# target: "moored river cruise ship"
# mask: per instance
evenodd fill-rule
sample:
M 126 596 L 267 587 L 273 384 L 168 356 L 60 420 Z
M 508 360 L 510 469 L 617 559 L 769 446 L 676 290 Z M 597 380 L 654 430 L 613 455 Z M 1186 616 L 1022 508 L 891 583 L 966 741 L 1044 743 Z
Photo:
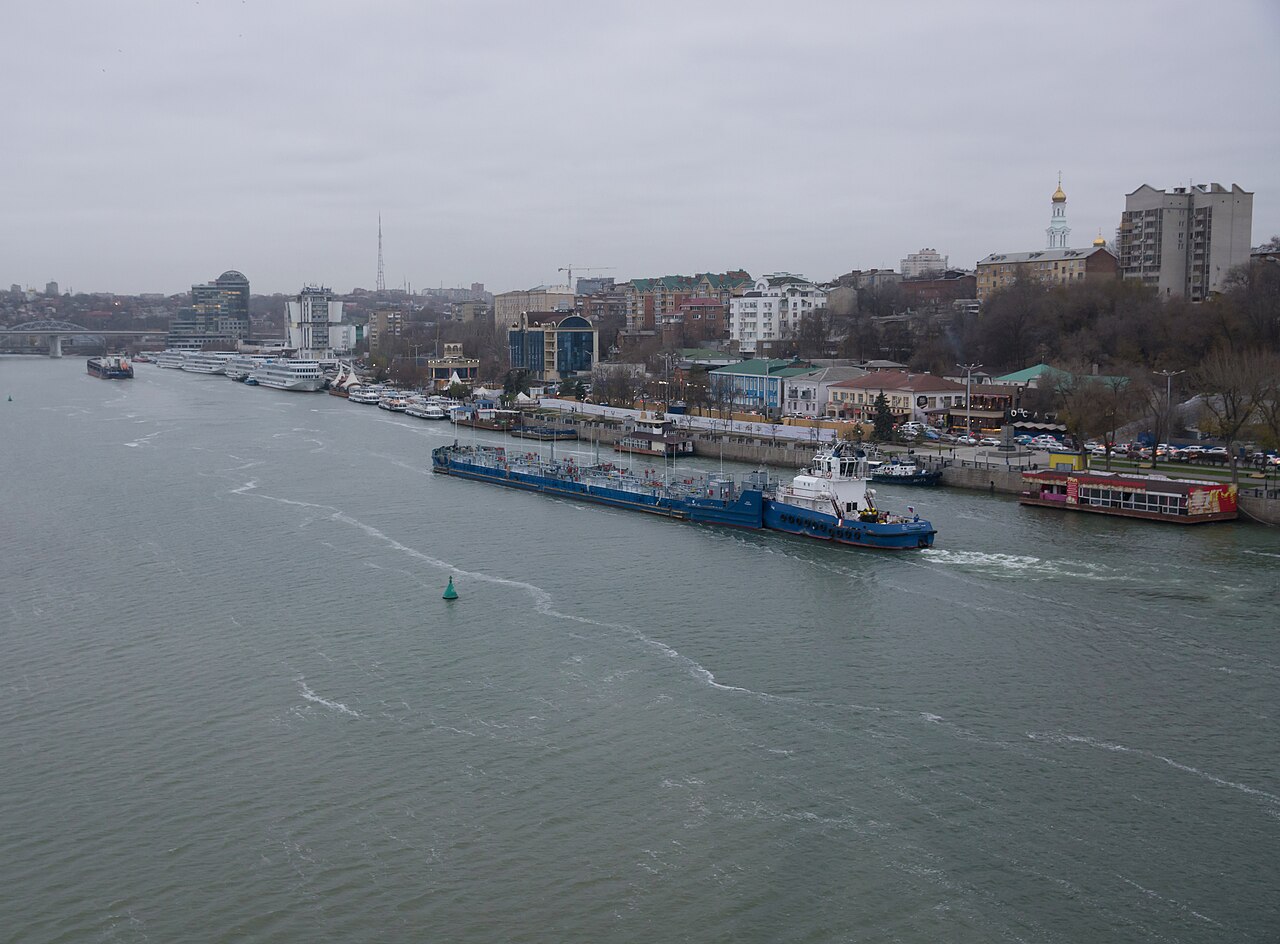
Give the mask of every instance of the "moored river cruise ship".
M 279 359 L 262 364 L 250 374 L 246 381 L 261 386 L 289 391 L 314 392 L 321 390 L 326 382 L 321 370 L 319 362 L 313 361 Z
M 1039 470 L 1023 472 L 1023 481 L 1027 488 L 1018 499 L 1023 504 L 1041 507 L 1187 524 L 1234 520 L 1237 516 L 1237 488 L 1232 484 L 1200 480 L 1172 479 L 1157 475 L 1137 476 L 1097 471 Z

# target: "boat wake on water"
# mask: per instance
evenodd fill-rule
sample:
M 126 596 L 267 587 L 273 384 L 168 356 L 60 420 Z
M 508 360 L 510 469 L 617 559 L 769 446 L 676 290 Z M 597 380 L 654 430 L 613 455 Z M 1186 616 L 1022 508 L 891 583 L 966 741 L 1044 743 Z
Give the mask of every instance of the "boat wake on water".
M 312 511 L 327 511 L 329 519 L 357 529 L 391 548 L 420 562 L 458 576 L 525 592 L 533 598 L 535 611 L 547 617 L 616 631 L 627 634 L 681 667 L 692 677 L 718 690 L 789 702 L 802 701 L 789 696 L 780 696 L 720 682 L 712 671 L 668 645 L 627 624 L 597 620 L 560 611 L 554 607 L 552 595 L 546 590 L 531 583 L 477 571 L 469 571 L 440 558 L 434 557 L 402 543 L 384 532 L 355 518 L 332 506 L 269 495 L 258 491 L 256 481 L 252 480 L 231 490 L 232 494 L 269 501 Z M 323 701 L 299 679 L 299 684 L 303 686 L 303 697 L 356 714 L 338 703 Z M 876 710 L 860 706 L 847 706 L 860 710 Z
M 1051 744 L 1083 745 L 1107 752 L 1136 756 L 1159 762 L 1179 771 L 1199 777 L 1219 786 L 1227 787 L 1258 798 L 1275 807 L 1280 807 L 1280 796 L 1239 782 L 1229 780 L 1146 749 L 1136 748 L 1083 736 L 1062 733 L 1028 732 L 1027 736 L 1030 740 Z M 1280 810 L 1274 809 L 1269 811 L 1273 816 L 1280 815 Z
M 300 688 L 300 694 L 305 700 L 318 704 L 345 715 L 357 718 L 362 717 L 359 713 L 341 702 L 327 699 L 317 694 L 307 685 L 303 676 L 299 676 L 296 680 Z
M 1104 565 L 1084 561 L 1043 559 L 1033 556 L 981 551 L 959 551 L 933 548 L 922 551 L 926 561 L 943 565 L 980 570 L 996 576 L 1003 575 L 1015 577 L 1021 580 L 1040 578 L 1044 579 L 1061 577 L 1108 582 L 1125 582 L 1137 579 L 1132 576 L 1113 572 Z

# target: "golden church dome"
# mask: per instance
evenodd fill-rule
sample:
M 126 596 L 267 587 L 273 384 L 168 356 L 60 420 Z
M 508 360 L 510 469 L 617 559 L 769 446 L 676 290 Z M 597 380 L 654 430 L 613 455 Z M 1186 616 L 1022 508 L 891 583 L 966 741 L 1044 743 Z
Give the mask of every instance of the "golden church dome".
M 1052 202 L 1057 203 L 1065 202 L 1067 198 L 1061 187 L 1060 182 L 1058 187 L 1052 195 Z
M 1092 245 L 1095 247 L 1106 247 L 1106 240 L 1100 233 L 1093 241 Z

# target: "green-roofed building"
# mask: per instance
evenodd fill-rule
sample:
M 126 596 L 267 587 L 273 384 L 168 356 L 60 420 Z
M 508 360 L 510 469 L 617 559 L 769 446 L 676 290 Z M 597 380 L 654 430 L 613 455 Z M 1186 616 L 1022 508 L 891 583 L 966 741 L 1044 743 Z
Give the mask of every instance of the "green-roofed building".
M 718 400 L 727 400 L 743 408 L 757 410 L 766 415 L 776 416 L 781 413 L 784 396 L 784 381 L 788 378 L 808 373 L 816 368 L 810 363 L 793 359 L 756 358 L 713 370 L 708 373 L 712 394 Z
M 693 275 L 671 275 L 654 278 L 633 279 L 618 286 L 623 296 L 626 310 L 626 334 L 634 335 L 653 334 L 663 317 L 677 311 L 681 300 L 691 298 L 716 298 L 725 304 L 733 297 L 750 288 L 753 278 L 744 270 L 732 270 L 724 273 L 700 273 Z
M 1035 385 L 1042 374 L 1048 373 L 1051 377 L 1062 372 L 1045 363 L 1041 363 L 1028 368 L 998 377 L 992 378 L 991 383 L 1005 385 Z
M 1012 386 L 1032 386 L 1038 388 L 1047 388 L 1059 384 L 1063 378 L 1070 376 L 1068 372 L 1047 364 L 1041 363 L 1025 369 L 991 379 L 990 384 Z M 1120 376 L 1088 375 L 1098 381 L 1108 384 L 1127 382 L 1128 378 Z

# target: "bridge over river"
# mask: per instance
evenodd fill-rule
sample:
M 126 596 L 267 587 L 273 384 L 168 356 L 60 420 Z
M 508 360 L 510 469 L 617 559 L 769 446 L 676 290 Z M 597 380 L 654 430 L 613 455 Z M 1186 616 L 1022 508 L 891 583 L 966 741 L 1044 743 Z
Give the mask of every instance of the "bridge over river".
M 81 339 L 105 345 L 107 338 L 165 338 L 165 332 L 153 329 L 133 330 L 114 330 L 92 329 L 72 323 L 58 320 L 42 319 L 0 329 L 0 340 L 27 338 L 42 338 L 46 340 L 48 357 L 58 358 L 62 356 L 62 346 L 64 339 Z M 10 350 L 9 353 L 30 353 L 26 350 Z M 0 347 L 9 347 L 0 342 Z

